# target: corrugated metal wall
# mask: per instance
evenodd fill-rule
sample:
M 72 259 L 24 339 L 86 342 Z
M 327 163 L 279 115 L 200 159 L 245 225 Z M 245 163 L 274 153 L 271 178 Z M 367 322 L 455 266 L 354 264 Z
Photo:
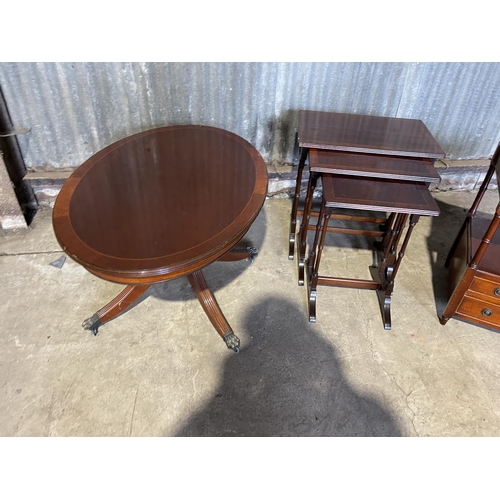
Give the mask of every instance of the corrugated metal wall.
M 451 159 L 481 159 L 491 155 L 500 138 L 500 63 L 1 63 L 0 81 L 15 127 L 31 127 L 31 132 L 18 137 L 27 167 L 74 167 L 105 146 L 130 134 L 158 126 L 195 123 L 216 126 L 235 132 L 253 144 L 268 162 L 291 163 L 299 109 L 320 110 L 422 119 Z

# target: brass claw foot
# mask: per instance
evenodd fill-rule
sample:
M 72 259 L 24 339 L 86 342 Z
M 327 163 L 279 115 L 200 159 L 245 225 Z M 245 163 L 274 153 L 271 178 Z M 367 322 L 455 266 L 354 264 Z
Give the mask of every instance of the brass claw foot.
M 232 332 L 225 334 L 223 338 L 223 339 L 226 344 L 228 348 L 234 350 L 235 353 L 239 353 L 239 349 L 240 341 L 238 337 Z
M 97 314 L 94 314 L 92 317 L 88 318 L 83 321 L 82 326 L 85 330 L 89 330 L 95 337 L 97 335 L 99 326 L 101 325 L 101 322 Z
M 257 248 L 253 247 L 247 247 L 247 249 L 249 253 L 249 255 L 247 260 L 251 263 L 253 263 L 254 260 L 258 253 L 258 252 Z

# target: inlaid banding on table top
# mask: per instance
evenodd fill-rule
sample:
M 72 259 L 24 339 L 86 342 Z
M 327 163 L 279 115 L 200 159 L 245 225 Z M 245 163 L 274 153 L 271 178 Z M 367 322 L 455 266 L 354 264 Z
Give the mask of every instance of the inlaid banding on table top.
M 312 149 L 309 153 L 309 167 L 311 171 L 324 173 L 393 179 L 421 182 L 440 182 L 440 177 L 431 160 L 422 158 L 422 159 L 384 155 L 376 155 Z
M 424 183 L 409 183 L 401 181 L 395 181 L 371 179 L 366 179 L 358 177 L 340 177 L 322 174 L 323 194 L 327 207 L 346 208 L 354 208 L 358 209 L 433 216 L 439 215 L 440 209 Z
M 119 295 L 83 322 L 82 326 L 96 335 L 100 326 L 115 318 L 143 295 L 151 284 L 187 275 L 202 307 L 228 348 L 239 352 L 239 340 L 228 323 L 204 279 L 201 269 L 217 260 L 235 261 L 253 257 L 256 252 L 252 247 L 241 251 L 234 247 L 248 230 L 262 208 L 267 191 L 267 168 L 261 156 L 251 144 L 233 133 L 213 127 L 186 125 L 158 128 L 133 135 L 104 148 L 79 167 L 64 185 L 54 207 L 53 225 L 57 240 L 66 253 L 97 277 L 128 285 Z
M 425 125 L 421 120 L 403 118 L 381 117 L 375 116 L 301 110 L 299 114 L 298 143 L 300 147 L 367 153 L 431 158 L 435 159 L 445 157 L 444 152 Z
M 206 260 L 235 244 L 260 211 L 267 192 L 267 171 L 264 161 L 252 145 L 233 133 L 212 127 L 190 126 L 173 126 L 143 132 L 114 143 L 87 160 L 64 185 L 54 208 L 54 223 L 58 240 L 65 250 L 83 265 L 109 272 L 155 275 L 197 262 L 206 266 Z

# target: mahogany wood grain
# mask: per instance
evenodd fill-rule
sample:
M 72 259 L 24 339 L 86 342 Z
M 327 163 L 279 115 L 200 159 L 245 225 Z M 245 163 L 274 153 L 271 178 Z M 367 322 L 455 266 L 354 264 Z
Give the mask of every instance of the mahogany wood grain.
M 374 231 L 363 229 L 358 229 L 329 226 L 326 229 L 327 232 L 344 234 L 357 235 L 361 235 L 373 237 L 379 237 L 385 235 L 385 231 L 378 231 L 372 230 Z M 314 229 L 314 226 L 309 226 L 310 229 Z M 331 215 L 330 218 L 331 220 Z
M 308 155 L 308 148 L 301 148 L 297 174 L 295 191 L 292 205 L 291 214 L 290 230 L 289 239 L 289 260 L 293 260 L 294 256 L 294 252 L 296 232 L 296 226 L 298 210 L 298 206 L 300 195 L 300 191 L 304 166 Z
M 349 278 L 333 277 L 325 276 L 318 276 L 318 285 L 327 285 L 339 287 L 350 288 L 367 289 L 376 290 L 380 289 L 381 285 L 378 281 L 370 280 L 359 279 Z
M 311 149 L 309 167 L 311 171 L 332 174 L 348 175 L 366 177 L 382 178 L 394 180 L 414 181 L 428 183 L 440 183 L 440 177 L 431 160 L 424 158 L 419 159 L 395 156 L 351 153 Z
M 478 269 L 496 275 L 500 276 L 500 231 L 496 230 L 493 234 L 489 243 L 485 249 L 484 254 L 478 264 Z M 482 216 L 483 217 L 474 217 L 470 222 L 471 254 L 473 255 L 478 251 L 484 236 L 491 224 L 492 220 Z
M 421 120 L 302 110 L 299 113 L 299 129 L 297 137 L 300 153 L 294 199 L 292 203 L 289 243 L 289 260 L 294 258 L 295 237 L 301 181 L 306 160 L 309 156 L 309 163 L 315 163 L 318 172 L 329 172 L 329 168 L 333 167 L 334 173 L 427 182 L 439 182 L 439 176 L 433 166 L 434 161 L 445 156 L 444 152 Z M 338 159 L 343 158 L 342 164 L 329 165 L 328 156 L 321 156 L 322 160 L 311 160 L 312 155 L 324 155 L 333 150 Z M 303 270 L 303 263 L 299 260 L 299 275 Z M 391 160 L 391 155 L 398 158 Z
M 479 325 L 488 327 L 500 331 L 500 202 L 497 206 L 495 212 L 491 218 L 477 216 L 477 210 L 495 171 L 498 176 L 498 165 L 500 157 L 500 143 L 494 154 L 485 178 L 451 248 L 446 260 L 445 266 L 449 266 L 449 299 L 445 309 L 440 319 L 441 324 L 445 325 L 450 318 L 457 317 Z
M 436 216 L 440 213 L 439 208 L 426 186 L 422 183 L 369 179 L 347 176 L 335 176 L 323 174 L 322 179 L 326 202 L 326 206 L 330 207 L 403 213 Z
M 491 163 L 476 196 L 460 229 L 450 249 L 445 262 L 445 267 L 449 267 L 450 260 L 454 254 L 466 228 L 468 221 L 476 216 L 476 213 L 479 206 L 490 183 L 495 172 L 495 168 L 498 164 L 498 158 L 500 154 L 500 143 L 499 146 L 495 152 Z
M 391 329 L 391 304 L 395 280 L 413 231 L 421 215 L 437 215 L 440 211 L 425 186 L 418 183 L 416 193 L 421 190 L 429 195 L 428 202 L 425 206 L 421 203 L 421 197 L 415 196 L 415 183 L 397 183 L 406 186 L 401 190 L 410 189 L 400 200 L 394 193 L 396 188 L 388 181 L 366 180 L 370 183 L 380 183 L 382 186 L 375 186 L 373 190 L 361 188 L 359 192 L 355 189 L 358 184 L 363 182 L 363 178 L 352 178 L 322 174 L 323 188 L 322 202 L 317 222 L 316 231 L 306 267 L 309 303 L 309 321 L 316 322 L 317 289 L 319 285 L 376 290 L 380 304 L 385 329 Z M 369 268 L 373 280 L 320 276 L 319 271 L 326 235 L 329 230 L 350 234 L 360 234 L 383 237 L 376 247 L 379 263 Z M 347 198 L 352 197 L 347 208 L 364 210 L 368 209 L 373 210 L 380 209 L 391 212 L 382 231 L 355 230 L 346 228 L 330 228 L 328 224 L 332 210 L 337 207 L 338 192 Z M 409 227 L 404 235 L 404 229 L 409 219 Z M 342 199 L 341 203 L 345 204 L 346 200 Z
M 298 257 L 298 282 L 300 286 L 304 286 L 305 272 L 305 257 L 306 251 L 307 235 L 309 224 L 311 208 L 313 199 L 313 195 L 319 175 L 318 173 L 311 173 L 310 177 L 305 201 L 304 214 L 302 218 L 299 234 Z
M 228 347 L 238 353 L 239 351 L 240 340 L 234 333 L 227 321 L 210 289 L 207 284 L 201 270 L 198 270 L 188 276 L 189 281 L 199 301 L 212 324 L 221 337 L 226 343 Z
M 53 227 L 59 243 L 66 253 L 92 273 L 107 280 L 128 285 L 146 285 L 196 273 L 215 260 L 235 260 L 248 257 L 255 252 L 229 252 L 243 237 L 261 210 L 267 191 L 267 168 L 262 158 L 252 145 L 233 133 L 213 127 L 186 125 L 153 129 L 127 137 L 101 150 L 80 166 L 65 183 L 55 203 L 53 214 Z M 218 320 L 214 307 L 208 309 L 211 321 Z
M 470 297 L 465 295 L 458 308 L 456 315 L 470 321 L 475 322 L 488 327 L 497 328 L 500 323 L 500 305 Z
M 366 153 L 429 158 L 441 158 L 445 156 L 444 152 L 421 120 L 339 113 L 301 110 L 299 116 L 298 142 L 300 147 Z
M 378 224 L 384 224 L 387 222 L 386 218 L 376 217 L 358 216 L 349 214 L 331 213 L 331 219 L 342 220 L 354 221 L 361 222 L 370 222 Z M 312 210 L 310 212 L 310 217 L 317 217 L 320 212 Z M 309 226 L 309 230 L 314 230 L 316 226 Z M 302 214 L 302 211 L 298 211 L 299 214 Z
M 310 173 L 298 242 L 298 273 L 299 285 L 304 283 L 304 276 L 307 272 L 310 322 L 316 320 L 317 285 L 324 285 L 376 289 L 379 296 L 385 328 L 391 328 L 390 308 L 395 279 L 411 235 L 420 215 L 435 216 L 439 214 L 439 208 L 429 192 L 427 184 L 440 181 L 440 177 L 433 165 L 435 159 L 445 157 L 444 152 L 421 120 L 301 110 L 299 114 L 298 144 L 301 149 L 301 160 L 299 164 L 298 179 L 302 177 L 306 155 L 309 159 Z M 374 246 L 380 259 L 379 265 L 370 267 L 373 281 L 319 276 L 319 266 L 327 232 L 362 235 L 383 238 Z M 328 226 L 329 220 L 336 218 L 332 210 L 343 209 L 389 212 L 389 219 L 377 218 L 380 224 L 379 231 L 333 227 Z M 305 259 L 308 229 L 314 229 L 309 223 L 310 217 L 318 214 L 310 212 L 312 196 L 318 173 L 322 179 L 323 200 L 307 265 Z M 298 213 L 298 197 L 301 189 L 297 183 L 291 217 L 294 229 Z M 290 234 L 289 256 L 293 256 L 295 235 Z M 399 244 L 409 217 L 410 223 L 400 250 Z M 376 218 L 367 218 L 362 222 L 375 222 Z M 338 219 L 351 220 L 348 215 Z
M 85 162 L 65 183 L 56 201 L 53 214 L 54 229 L 59 242 L 65 251 L 80 264 L 109 273 L 119 273 L 123 278 L 134 277 L 144 278 L 158 276 L 188 274 L 184 270 L 194 263 L 198 269 L 217 259 L 221 250 L 225 252 L 239 241 L 259 212 L 267 190 L 267 171 L 263 160 L 253 146 L 234 134 L 210 127 L 192 126 L 177 126 L 155 129 L 134 135 L 108 146 Z
M 500 303 L 500 276 L 496 275 L 490 275 L 489 279 L 485 279 L 478 276 L 475 276 L 469 288 L 469 291 L 473 291 L 478 293 L 486 297 L 490 300 Z
M 93 335 L 97 335 L 98 329 L 101 326 L 114 318 L 121 313 L 125 311 L 137 301 L 148 289 L 150 285 L 129 285 L 112 300 L 100 309 L 91 317 L 85 320 L 82 325 L 86 329 L 91 331 Z

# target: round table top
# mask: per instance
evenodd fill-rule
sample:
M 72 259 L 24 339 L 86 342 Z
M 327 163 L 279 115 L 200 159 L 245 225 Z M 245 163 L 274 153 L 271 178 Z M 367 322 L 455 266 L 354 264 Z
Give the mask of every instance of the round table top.
M 55 203 L 53 215 L 54 231 L 61 246 L 71 257 L 91 271 L 113 281 L 125 282 L 131 280 L 155 281 L 185 274 L 201 268 L 212 262 L 229 250 L 242 238 L 258 214 L 264 202 L 267 190 L 267 170 L 263 159 L 252 145 L 233 133 L 212 127 L 187 125 L 159 128 L 136 134 L 108 146 L 84 162 L 65 183 Z

